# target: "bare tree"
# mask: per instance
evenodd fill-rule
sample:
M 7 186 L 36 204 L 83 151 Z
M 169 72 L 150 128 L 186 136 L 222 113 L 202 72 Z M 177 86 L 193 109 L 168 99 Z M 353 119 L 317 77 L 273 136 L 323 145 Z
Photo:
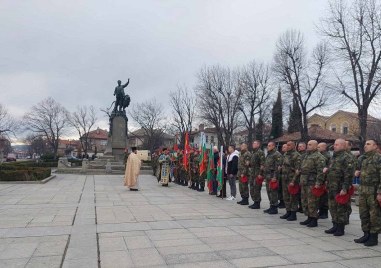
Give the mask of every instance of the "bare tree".
M 328 49 L 325 43 L 318 44 L 313 51 L 311 58 L 308 57 L 304 47 L 304 40 L 303 35 L 299 32 L 294 30 L 290 30 L 281 35 L 277 42 L 273 68 L 274 74 L 280 82 L 285 84 L 287 89 L 285 93 L 291 93 L 292 97 L 298 105 L 302 116 L 301 137 L 304 141 L 308 141 L 308 131 L 307 116 L 313 111 L 326 105 L 330 93 L 325 85 L 326 74 L 328 63 Z
M 47 152 L 47 146 L 46 142 L 41 136 L 37 136 L 32 134 L 29 134 L 24 140 L 25 144 L 28 144 L 29 146 L 28 153 L 31 155 L 35 154 L 34 153 L 38 155 L 41 155 Z
M 162 145 L 163 138 L 165 133 L 165 118 L 163 106 L 154 99 L 143 102 L 133 105 L 129 112 L 130 117 L 140 126 L 144 133 L 145 137 L 143 141 L 143 146 L 152 152 L 158 147 Z
M 268 66 L 262 63 L 257 63 L 256 61 L 252 61 L 242 69 L 240 73 L 239 84 L 242 90 L 242 96 L 239 108 L 243 116 L 248 133 L 248 142 L 252 142 L 256 128 L 255 121 L 257 117 L 258 121 L 261 108 L 269 99 L 270 95 L 269 81 L 270 79 Z
M 187 132 L 191 133 L 193 121 L 194 120 L 196 103 L 195 98 L 193 92 L 184 87 L 178 86 L 176 91 L 170 93 L 170 102 L 172 110 L 173 120 L 173 124 L 180 135 L 180 147 L 184 148 L 185 133 Z
M 368 109 L 381 92 L 381 71 L 380 67 L 381 53 L 381 9 L 380 2 L 375 0 L 358 0 L 349 5 L 344 1 L 337 0 L 330 3 L 329 13 L 322 21 L 321 32 L 327 37 L 332 47 L 335 63 L 339 92 L 344 98 L 356 106 L 359 119 L 360 131 L 359 139 L 363 144 L 367 137 L 368 113 Z
M 26 113 L 23 118 L 25 128 L 35 133 L 36 136 L 40 136 L 46 140 L 49 146 L 50 146 L 55 157 L 58 157 L 57 153 L 58 149 L 59 141 L 68 125 L 67 116 L 67 111 L 61 104 L 57 102 L 52 98 L 48 97 L 32 107 L 29 112 Z
M 9 114 L 7 109 L 1 104 L 0 105 L 0 136 L 5 136 L 9 138 L 9 134 L 15 135 L 15 133 L 17 130 L 19 125 L 17 121 Z
M 198 74 L 198 83 L 196 89 L 198 100 L 197 104 L 198 106 L 200 117 L 207 122 L 211 124 L 216 128 L 218 137 L 219 144 L 228 145 L 232 142 L 233 132 L 240 124 L 239 112 L 240 104 L 240 99 L 242 95 L 242 89 L 239 85 L 239 77 L 237 72 L 233 72 L 228 68 L 224 68 L 220 66 L 204 67 Z
M 68 121 L 69 125 L 76 129 L 77 132 L 80 138 L 81 147 L 83 152 L 86 154 L 90 146 L 90 141 L 89 134 L 97 119 L 94 107 L 92 106 L 86 107 L 88 106 L 78 106 L 76 111 L 70 114 L 69 112 L 68 117 Z

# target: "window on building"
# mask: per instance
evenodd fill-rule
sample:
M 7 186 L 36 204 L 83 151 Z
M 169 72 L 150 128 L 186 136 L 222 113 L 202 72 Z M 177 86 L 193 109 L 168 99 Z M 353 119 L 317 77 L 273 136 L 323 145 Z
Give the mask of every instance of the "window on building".
M 211 136 L 210 139 L 210 141 L 213 145 L 214 143 L 214 136 Z
M 347 135 L 349 131 L 349 127 L 347 122 L 344 122 L 342 126 L 342 133 L 346 135 Z
M 337 131 L 336 126 L 336 124 L 331 124 L 331 128 L 330 126 L 331 130 L 331 131 L 336 132 Z
M 205 139 L 206 143 L 208 143 L 208 140 L 209 136 L 207 135 L 206 134 Z

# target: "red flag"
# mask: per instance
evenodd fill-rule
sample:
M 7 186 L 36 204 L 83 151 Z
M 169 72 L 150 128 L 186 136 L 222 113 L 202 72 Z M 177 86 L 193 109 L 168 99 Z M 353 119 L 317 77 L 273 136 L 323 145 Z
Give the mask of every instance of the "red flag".
M 201 176 L 204 172 L 206 172 L 207 167 L 207 163 L 206 161 L 207 157 L 207 153 L 205 144 L 203 144 L 202 149 L 202 151 L 200 155 L 200 161 L 199 172 Z
M 189 135 L 187 131 L 185 134 L 184 152 L 183 161 L 183 165 L 185 170 L 188 170 L 188 156 L 190 151 L 189 140 Z
M 173 149 L 176 153 L 178 150 L 178 144 L 174 144 Z

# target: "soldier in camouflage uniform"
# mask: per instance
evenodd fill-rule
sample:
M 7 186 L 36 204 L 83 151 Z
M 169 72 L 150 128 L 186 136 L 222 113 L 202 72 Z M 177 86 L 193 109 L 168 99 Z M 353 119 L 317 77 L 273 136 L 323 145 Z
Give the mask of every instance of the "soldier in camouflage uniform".
M 381 155 L 377 152 L 378 146 L 377 142 L 373 140 L 367 140 L 364 147 L 365 153 L 361 165 L 361 172 L 360 170 L 361 181 L 359 191 L 359 209 L 362 229 L 364 233 L 363 237 L 354 240 L 357 243 L 364 243 L 365 246 L 374 246 L 378 244 L 378 235 L 381 231 L 381 159 Z
M 188 160 L 187 174 L 188 176 L 188 188 L 192 189 L 193 187 L 194 189 L 194 180 L 193 163 L 194 153 L 194 149 L 192 149 L 189 151 Z
M 249 203 L 248 198 L 249 200 L 249 193 L 248 182 L 250 175 L 250 170 L 251 154 L 248 150 L 248 148 L 247 144 L 243 143 L 242 145 L 241 143 L 241 148 L 239 160 L 238 165 L 238 172 L 237 176 L 239 180 L 239 189 L 242 200 L 238 202 L 237 203 L 241 205 L 248 205 Z M 246 181 L 242 180 L 246 179 Z
M 191 189 L 196 190 L 198 189 L 199 183 L 199 157 L 198 152 L 196 149 L 191 156 L 190 158 L 191 174 Z
M 179 185 L 183 185 L 184 183 L 184 177 L 183 160 L 183 153 L 180 149 L 177 154 L 177 167 L 176 165 L 178 179 L 177 181 Z
M 328 193 L 325 193 L 324 195 L 320 197 L 319 212 L 319 219 L 327 219 L 328 217 Z M 318 151 L 325 157 L 326 161 L 326 166 L 324 167 L 328 167 L 331 156 L 329 152 L 327 150 L 327 144 L 325 143 L 319 143 L 318 146 Z M 324 182 L 326 185 L 327 180 L 326 179 L 326 174 L 324 177 Z
M 286 208 L 285 203 L 283 195 L 283 186 L 282 179 L 283 181 L 282 169 L 281 167 L 283 163 L 283 157 L 282 158 L 282 162 L 280 168 L 279 180 L 278 197 L 279 201 L 278 208 Z M 282 147 L 281 152 L 282 156 L 284 156 L 287 151 L 287 144 L 283 144 Z
M 354 169 L 351 157 L 349 155 L 346 151 L 346 145 L 345 140 L 341 139 L 337 139 L 334 144 L 334 153 L 329 163 L 328 167 L 324 168 L 323 172 L 327 174 L 327 180 L 329 204 L 329 209 L 332 219 L 333 227 L 325 231 L 325 233 L 332 234 L 335 236 L 340 236 L 344 235 L 345 224 L 347 223 L 348 211 L 348 204 L 338 204 L 335 198 L 337 194 L 343 195 L 348 194 L 349 189 L 352 184 L 352 178 L 354 173 Z
M 301 157 L 300 162 L 301 163 L 306 156 L 307 154 L 306 150 L 307 146 L 306 143 L 302 142 L 301 141 L 298 145 L 297 150 Z M 298 212 L 303 213 L 303 208 L 301 200 L 301 192 L 297 195 L 298 199 Z M 300 170 L 300 167 L 297 169 Z
M 205 182 L 207 178 L 207 170 L 205 170 L 199 177 L 199 187 L 198 191 L 201 192 L 203 192 L 205 188 Z M 204 164 L 206 168 L 208 165 L 208 154 L 206 154 L 204 160 Z M 200 164 L 201 166 L 201 163 Z
M 264 213 L 273 214 L 278 214 L 278 207 L 277 209 L 278 201 L 278 189 L 271 189 L 269 185 L 271 181 L 279 183 L 279 169 L 281 165 L 282 160 L 282 156 L 276 149 L 275 142 L 269 142 L 267 147 L 268 153 L 265 160 L 264 167 L 264 174 L 266 182 L 266 188 L 270 204 L 270 208 L 265 210 L 264 209 Z
M 287 221 L 293 221 L 297 220 L 296 213 L 298 209 L 298 200 L 297 195 L 291 195 L 288 191 L 288 185 L 291 183 L 295 183 L 294 179 L 296 172 L 300 165 L 300 155 L 295 149 L 296 144 L 292 141 L 288 141 L 286 145 L 287 147 L 286 152 L 283 157 L 282 170 L 282 183 L 283 197 L 287 213 L 279 218 L 283 219 L 287 219 Z
M 353 165 L 355 170 L 358 170 L 359 166 L 358 160 L 356 156 L 351 152 L 352 146 L 353 145 L 352 142 L 347 140 L 346 143 L 346 148 L 347 152 L 351 158 L 352 160 Z M 352 212 L 351 203 L 350 201 L 348 204 L 348 225 L 349 223 L 349 218 Z
M 248 207 L 254 209 L 260 209 L 261 196 L 261 192 L 262 184 L 260 185 L 259 186 L 256 182 L 256 177 L 260 175 L 261 176 L 263 176 L 263 168 L 265 161 L 265 156 L 263 152 L 260 148 L 262 143 L 258 140 L 257 140 L 253 142 L 252 147 L 253 148 L 250 166 L 251 166 L 251 174 L 249 180 L 250 191 L 250 195 L 252 199 L 255 203 Z
M 307 145 L 307 153 L 305 157 L 301 163 L 300 174 L 301 196 L 303 209 L 304 213 L 308 218 L 304 221 L 299 224 L 304 225 L 310 227 L 317 227 L 318 214 L 319 198 L 313 195 L 311 191 L 312 187 L 319 188 L 323 186 L 324 181 L 324 177 L 323 170 L 325 166 L 325 158 L 317 150 L 318 142 L 315 140 L 310 140 Z

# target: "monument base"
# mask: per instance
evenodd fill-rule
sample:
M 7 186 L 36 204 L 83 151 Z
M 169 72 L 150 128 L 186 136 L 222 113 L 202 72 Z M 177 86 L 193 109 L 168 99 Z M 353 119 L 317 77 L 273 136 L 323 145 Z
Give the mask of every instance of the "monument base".
M 110 131 L 108 141 L 106 146 L 105 155 L 113 155 L 117 161 L 124 162 L 125 152 L 127 148 L 128 130 L 128 119 L 125 111 L 115 111 L 111 114 L 110 121 Z

